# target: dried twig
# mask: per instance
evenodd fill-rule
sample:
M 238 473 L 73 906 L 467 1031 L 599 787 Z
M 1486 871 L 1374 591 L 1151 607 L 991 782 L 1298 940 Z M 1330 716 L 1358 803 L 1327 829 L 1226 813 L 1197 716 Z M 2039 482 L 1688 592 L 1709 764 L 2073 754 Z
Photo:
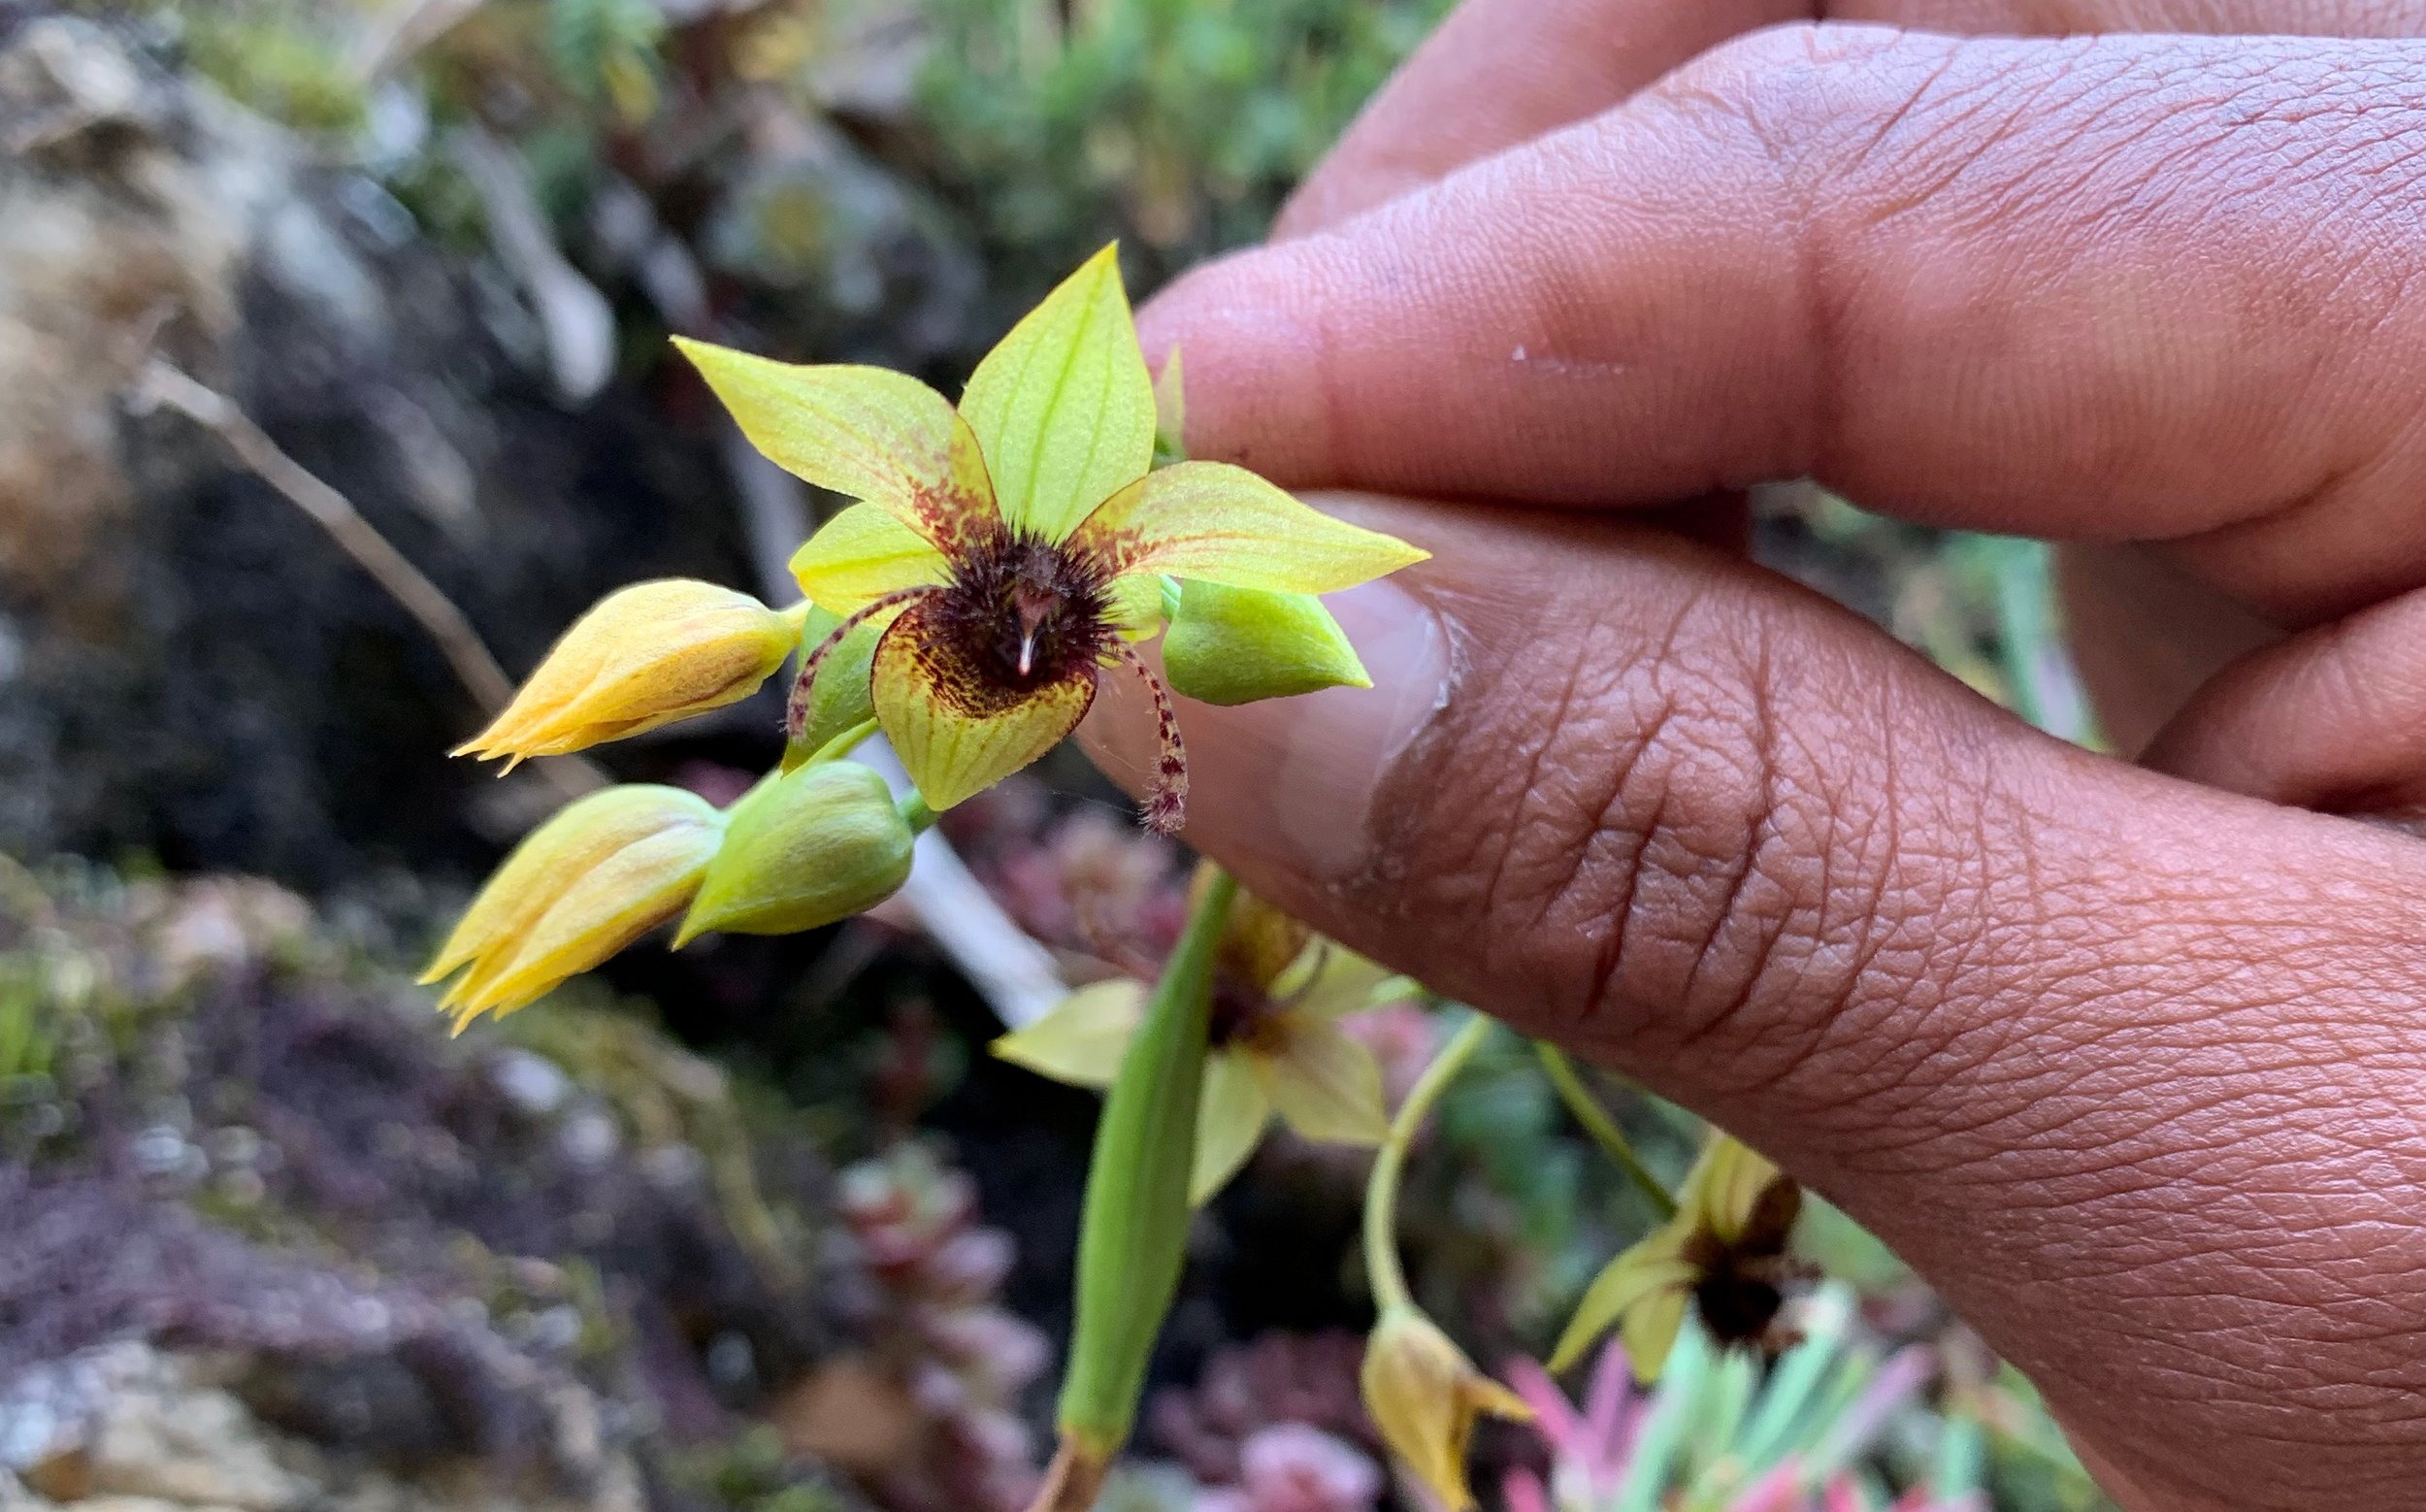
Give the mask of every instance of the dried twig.
M 349 499 L 287 455 L 236 403 L 156 355 L 145 358 L 129 395 L 138 408 L 166 407 L 217 434 L 243 465 L 310 517 L 430 636 L 483 716 L 494 716 L 509 703 L 515 687 L 460 608 L 354 508 Z M 551 778 L 572 795 L 595 790 L 604 780 L 587 762 L 550 758 L 543 763 Z
M 449 134 L 450 157 L 480 197 L 487 222 L 489 247 L 521 285 L 543 331 L 558 398 L 573 406 L 593 399 L 613 377 L 615 358 L 615 318 L 612 307 L 597 287 L 572 265 L 559 246 L 519 155 L 477 126 L 467 126 Z

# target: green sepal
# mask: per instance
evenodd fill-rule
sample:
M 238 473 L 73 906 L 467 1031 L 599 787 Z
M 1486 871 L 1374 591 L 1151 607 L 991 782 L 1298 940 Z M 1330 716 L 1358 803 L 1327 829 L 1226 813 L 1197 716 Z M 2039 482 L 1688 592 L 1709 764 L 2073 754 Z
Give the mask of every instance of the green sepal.
M 1066 1438 L 1106 1459 L 1126 1441 L 1133 1424 L 1152 1350 L 1176 1293 L 1191 1221 L 1189 1195 L 1197 1111 L 1208 1047 L 1214 967 L 1237 892 L 1234 880 L 1217 871 L 1198 897 L 1105 1099 L 1089 1171 L 1077 1258 L 1075 1317 L 1065 1383 L 1059 1403 L 1059 1427 Z
M 1186 460 L 1184 379 L 1180 347 L 1173 345 L 1161 371 L 1155 377 L 1153 386 L 1156 414 L 1153 466 L 1163 467 Z
M 1156 425 L 1155 396 L 1124 288 L 1115 247 L 1107 246 L 1046 296 L 976 365 L 958 410 L 979 442 L 1001 517 L 1014 530 L 1060 542 L 1105 499 L 1148 471 L 1152 462 Z
M 1163 646 L 1165 674 L 1172 689 L 1198 702 L 1226 706 L 1296 695 L 1335 686 L 1371 687 L 1370 679 L 1348 639 L 1327 608 L 1313 595 L 1233 587 L 1194 579 L 1185 581 Z
M 723 838 L 678 933 L 677 945 L 708 931 L 774 936 L 813 929 L 864 911 L 897 892 L 910 872 L 915 831 L 902 815 L 882 776 L 863 764 L 828 760 L 765 779 L 732 808 Z
M 827 654 L 811 690 L 807 720 L 801 738 L 788 742 L 783 764 L 786 772 L 798 767 L 823 747 L 851 729 L 874 718 L 871 683 L 871 662 L 887 625 L 872 620 L 852 630 Z M 811 654 L 841 622 L 841 616 L 814 606 L 807 610 L 802 637 L 802 656 Z

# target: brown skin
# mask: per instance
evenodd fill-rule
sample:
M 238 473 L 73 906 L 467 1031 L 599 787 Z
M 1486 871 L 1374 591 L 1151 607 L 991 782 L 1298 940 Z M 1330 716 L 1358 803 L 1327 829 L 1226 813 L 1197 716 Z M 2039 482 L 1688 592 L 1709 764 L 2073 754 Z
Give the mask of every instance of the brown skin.
M 1285 219 L 1283 240 L 1186 278 L 1144 313 L 1149 351 L 1185 345 L 1193 448 L 1248 463 L 1436 552 L 1435 560 L 1343 606 L 1378 686 L 1236 709 L 1183 707 L 1197 798 L 1189 837 L 1313 926 L 1635 1077 L 1732 1128 L 1878 1230 L 2039 1383 L 2099 1473 L 2132 1512 L 2413 1509 L 2426 1466 L 2426 847 L 2397 827 L 2426 797 L 2426 3 L 1870 0 L 1836 16 L 1972 33 L 2265 26 L 2313 37 L 1936 35 L 1853 24 L 1757 0 L 1472 0 L 1359 123 Z M 1809 473 L 1871 506 L 1934 522 L 2100 542 L 2109 570 L 2074 578 L 2102 634 L 2107 687 L 2140 689 L 2147 766 L 2086 755 L 2023 728 L 1865 623 L 1717 547 L 1625 523 L 1623 512 L 1699 498 L 1704 540 L 1724 540 L 1728 487 Z M 1115 772 L 1138 771 L 1135 709 L 1110 708 L 1089 735 Z

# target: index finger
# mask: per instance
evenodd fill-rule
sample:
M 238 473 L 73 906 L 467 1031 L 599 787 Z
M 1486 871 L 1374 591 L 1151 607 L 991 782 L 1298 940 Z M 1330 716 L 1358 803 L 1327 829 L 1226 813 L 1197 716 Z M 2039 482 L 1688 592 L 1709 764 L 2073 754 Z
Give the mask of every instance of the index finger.
M 1403 65 L 1285 207 L 1273 229 L 1276 241 L 1320 230 L 1430 183 L 1459 167 L 1610 108 L 1707 49 L 1759 27 L 1798 20 L 1873 21 L 1959 34 L 2053 35 L 2118 31 L 2302 34 L 2352 37 L 2426 35 L 2426 9 L 2412 0 L 1465 0 Z
M 1145 312 L 1149 350 L 1185 344 L 1195 449 L 1246 462 L 1291 484 L 1598 505 L 1669 501 L 1778 478 L 1816 476 L 1867 504 L 1935 522 L 2043 535 L 2180 541 L 2213 576 L 2281 614 L 2329 614 L 2426 579 L 2426 535 L 2410 504 L 2426 487 L 2426 442 L 2412 384 L 2426 311 L 2404 297 L 2426 256 L 2426 179 L 2405 143 L 2426 124 L 2426 47 L 2271 38 L 1955 39 L 1859 27 L 1793 27 L 1724 46 L 1613 112 L 1483 162 L 1328 234 L 1242 254 L 1185 277 Z
M 1428 184 L 1463 165 L 1606 109 L 1711 47 L 1761 25 L 1801 17 L 1811 11 L 1810 0 L 1465 0 L 1398 70 L 1285 206 L 1272 230 L 1276 240 L 1311 233 Z

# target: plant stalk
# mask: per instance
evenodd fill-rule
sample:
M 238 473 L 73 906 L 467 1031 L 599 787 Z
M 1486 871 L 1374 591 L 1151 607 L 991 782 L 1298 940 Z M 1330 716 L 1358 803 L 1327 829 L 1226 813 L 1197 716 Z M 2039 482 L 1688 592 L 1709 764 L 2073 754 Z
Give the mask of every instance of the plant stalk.
M 1090 1167 L 1076 1265 L 1076 1318 L 1059 1417 L 1065 1452 L 1093 1469 L 1105 1465 L 1130 1435 L 1152 1349 L 1177 1289 L 1191 1219 L 1189 1189 L 1219 946 L 1237 894 L 1235 879 L 1209 866 L 1209 884 L 1201 889 L 1106 1098 Z
M 1543 1069 L 1570 1114 L 1611 1161 L 1653 1204 L 1661 1223 L 1675 1216 L 1680 1206 L 1675 1196 L 1643 1162 L 1621 1128 L 1587 1088 L 1568 1058 L 1553 1045 L 1536 1041 L 1534 1048 Z
M 1477 1013 L 1458 1031 L 1427 1066 L 1396 1112 L 1377 1156 L 1367 1184 L 1363 1222 L 1363 1245 L 1369 1285 L 1377 1310 L 1412 1303 L 1394 1238 L 1396 1203 L 1405 1163 L 1415 1136 L 1436 1102 L 1497 1025 L 1488 1017 Z

